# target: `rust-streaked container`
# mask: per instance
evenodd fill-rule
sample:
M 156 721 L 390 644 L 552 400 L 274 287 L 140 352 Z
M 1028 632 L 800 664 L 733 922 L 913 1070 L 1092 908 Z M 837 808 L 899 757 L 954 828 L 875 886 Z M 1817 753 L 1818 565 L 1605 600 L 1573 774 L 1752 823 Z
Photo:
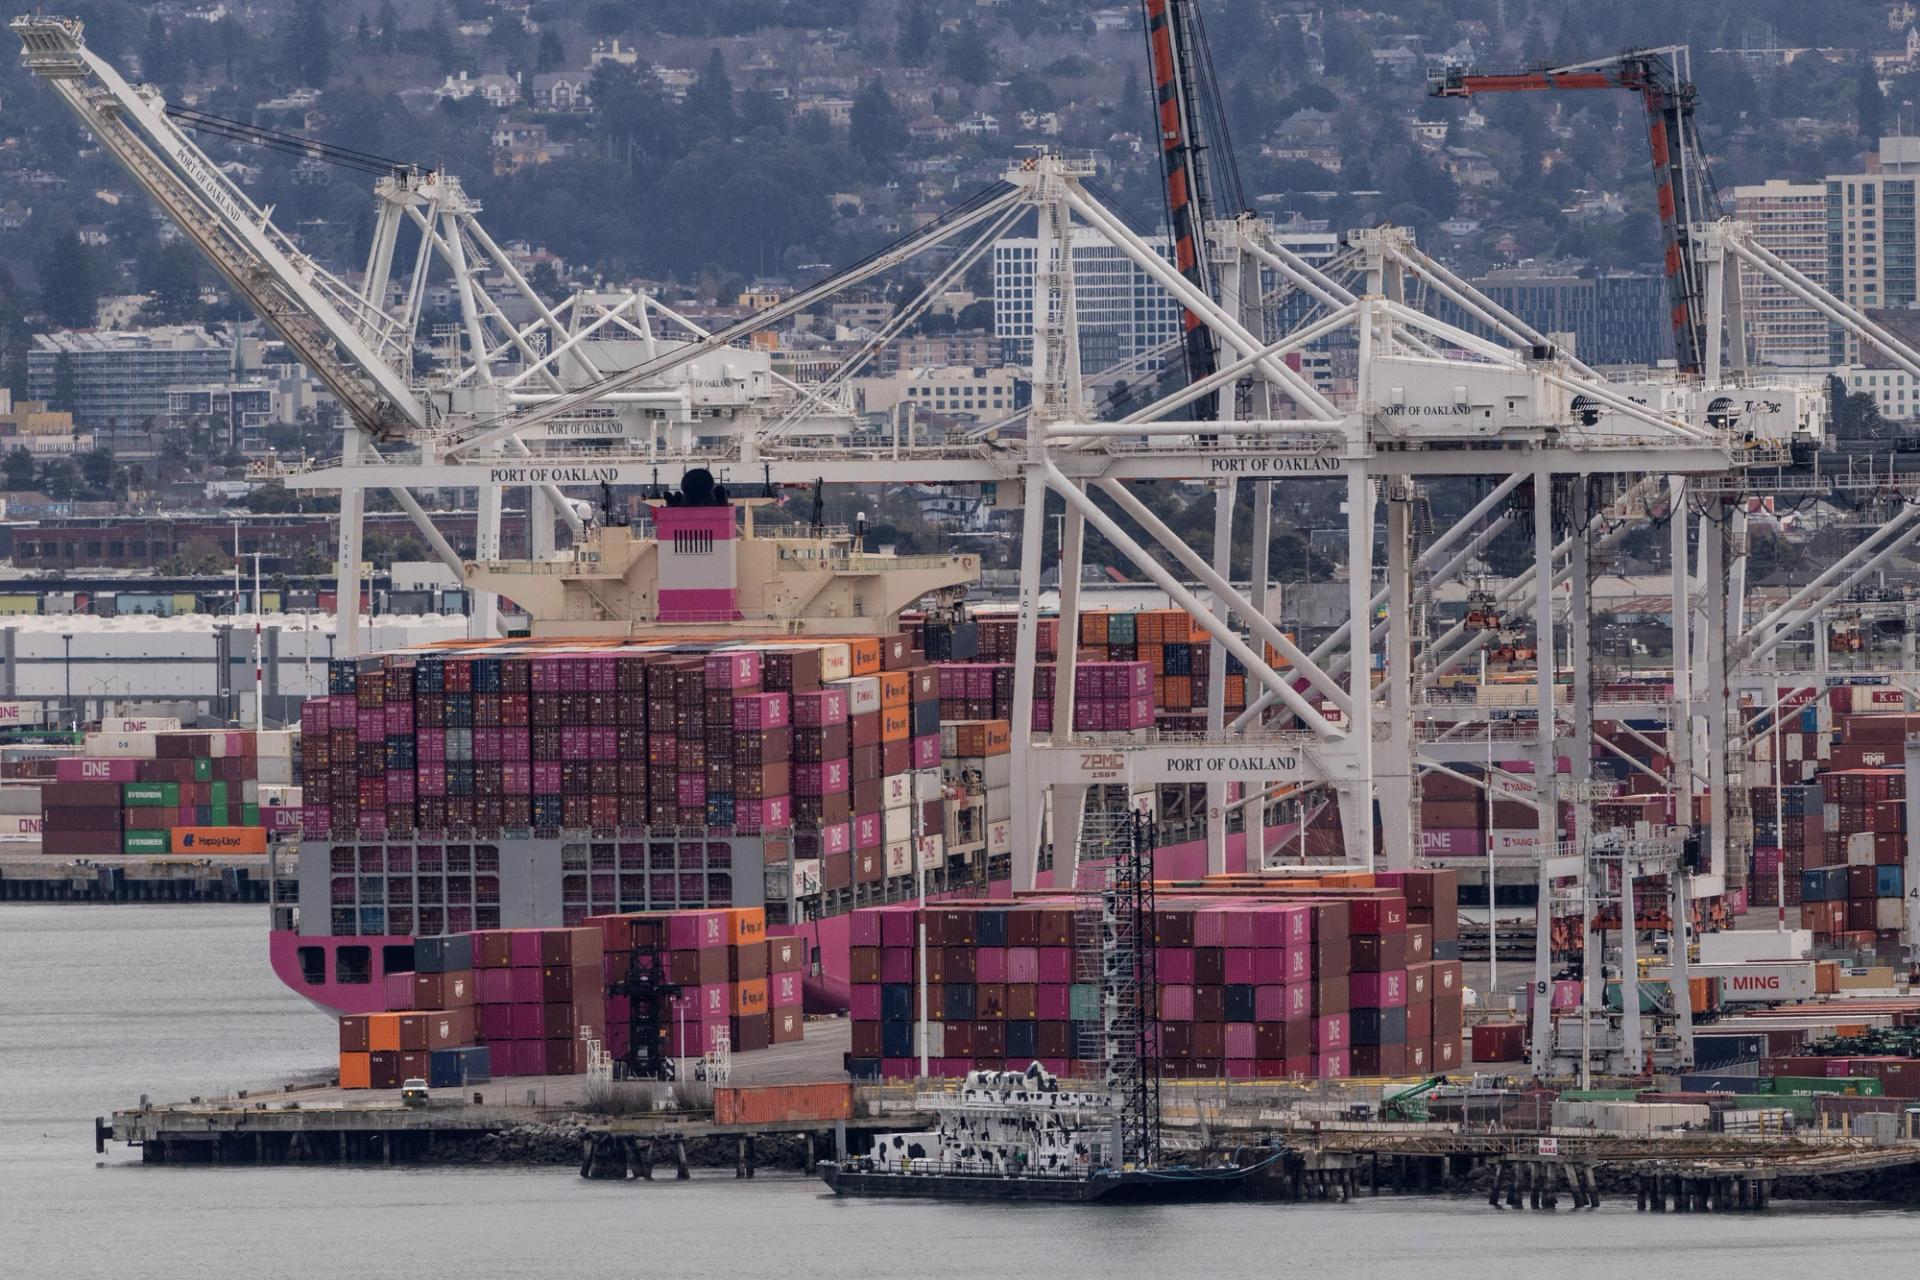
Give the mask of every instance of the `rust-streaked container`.
M 722 1124 L 776 1123 L 798 1121 L 830 1121 L 852 1118 L 852 1086 L 847 1083 L 820 1083 L 815 1084 L 742 1088 L 716 1088 L 713 1093 L 715 1123 Z

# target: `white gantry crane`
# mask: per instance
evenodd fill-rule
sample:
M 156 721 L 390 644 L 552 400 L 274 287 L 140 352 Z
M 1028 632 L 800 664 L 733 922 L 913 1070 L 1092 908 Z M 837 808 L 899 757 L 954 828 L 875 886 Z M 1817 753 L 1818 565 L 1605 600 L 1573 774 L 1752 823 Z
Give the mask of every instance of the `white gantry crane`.
M 287 475 L 290 485 L 341 492 L 341 638 L 351 645 L 364 491 L 390 489 L 449 563 L 468 572 L 410 490 L 473 489 L 480 497 L 476 562 L 496 561 L 505 494 L 525 489 L 535 558 L 547 555 L 582 486 L 644 486 L 692 466 L 738 484 L 990 483 L 1022 516 L 1014 727 L 1013 880 L 1036 885 L 1050 826 L 1056 883 L 1071 883 L 1089 787 L 1206 784 L 1209 869 L 1263 869 L 1285 854 L 1263 847 L 1266 797 L 1314 791 L 1337 805 L 1347 867 L 1417 863 L 1419 772 L 1494 761 L 1483 782 L 1539 812 L 1535 868 L 1544 904 L 1573 896 L 1589 912 L 1615 875 L 1656 874 L 1668 848 L 1596 840 L 1591 821 L 1594 721 L 1665 715 L 1674 725 L 1675 786 L 1713 794 L 1712 854 L 1692 890 L 1709 894 L 1728 882 L 1728 690 L 1814 610 L 1920 534 L 1919 522 L 1879 536 L 1857 572 L 1838 568 L 1782 617 L 1745 618 L 1735 496 L 1754 487 L 1741 473 L 1785 467 L 1822 437 L 1824 388 L 1747 369 L 1734 260 L 1773 273 L 1879 346 L 1893 341 L 1767 255 L 1734 223 L 1695 229 L 1706 262 L 1703 373 L 1611 381 L 1494 304 L 1391 226 L 1352 232 L 1337 262 L 1311 265 L 1252 216 L 1212 222 L 1204 246 L 1218 290 L 1203 289 L 1087 189 L 1091 165 L 1048 153 L 1021 160 L 1000 181 L 880 253 L 735 324 L 707 333 L 648 295 L 587 293 L 545 301 L 477 220 L 478 209 L 451 175 L 378 161 L 374 239 L 358 284 L 333 276 L 301 251 L 191 141 L 189 128 L 244 139 L 251 127 L 180 113 L 88 52 L 77 21 L 33 16 L 14 21 L 30 69 L 47 81 L 349 411 L 339 462 Z M 1023 429 L 879 443 L 855 430 L 846 380 L 1015 226 L 1036 237 L 1030 404 Z M 1208 728 L 1196 734 L 1078 732 L 1073 711 L 1079 572 L 1089 527 L 1189 613 L 1213 645 Z M 1113 247 L 1212 335 L 1213 368 L 1188 386 L 1113 419 L 1095 409 L 1082 372 L 1074 245 L 1090 236 Z M 1655 706 L 1596 695 L 1587 612 L 1595 552 L 1659 511 L 1669 512 L 1675 556 L 1673 689 Z M 1531 619 L 1541 673 L 1524 714 L 1499 715 L 1440 696 L 1434 685 L 1486 647 L 1490 633 L 1427 628 L 1428 603 L 1499 535 L 1530 528 L 1534 564 L 1496 594 L 1501 615 Z M 1275 481 L 1337 485 L 1346 509 L 1348 625 L 1307 651 L 1271 622 L 1268 555 Z M 925 255 L 918 293 L 840 369 L 811 383 L 781 379 L 752 335 Z M 1064 505 L 1057 691 L 1051 732 L 1032 731 L 1047 498 Z M 1216 505 L 1213 538 L 1196 548 L 1169 528 L 1137 486 L 1167 480 L 1210 484 Z M 1492 492 L 1422 546 L 1413 514 L 1422 483 L 1444 476 L 1488 477 Z M 435 269 L 452 280 L 460 316 L 431 375 L 413 375 L 427 280 Z M 1320 385 L 1288 357 L 1333 344 L 1352 352 L 1352 381 Z M 1234 585 L 1233 517 L 1244 495 L 1254 511 L 1249 590 Z M 1221 694 L 1229 654 L 1245 670 L 1254 705 L 1230 720 Z M 1312 303 L 1276 333 L 1271 304 L 1278 294 Z M 1551 910 L 1541 910 L 1535 979 L 1544 995 Z M 1223 815 L 1247 808 L 1246 847 L 1232 851 Z M 1471 327 L 1436 319 L 1415 302 L 1445 299 Z M 1703 531 L 1697 572 L 1687 573 L 1690 511 Z M 1218 401 L 1216 419 L 1182 420 L 1191 404 Z M 1560 800 L 1574 801 L 1574 831 L 1561 834 Z

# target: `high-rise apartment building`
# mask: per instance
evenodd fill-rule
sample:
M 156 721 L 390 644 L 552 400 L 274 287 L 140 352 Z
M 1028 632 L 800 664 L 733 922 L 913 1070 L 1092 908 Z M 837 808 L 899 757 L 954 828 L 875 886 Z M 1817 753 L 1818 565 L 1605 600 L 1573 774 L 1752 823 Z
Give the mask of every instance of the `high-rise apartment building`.
M 1732 194 L 1736 218 L 1751 225 L 1758 244 L 1816 283 L 1826 284 L 1828 268 L 1828 187 L 1822 183 L 1797 183 L 1776 179 L 1760 184 L 1734 187 Z M 1829 323 L 1823 315 L 1773 280 L 1747 268 L 1742 272 L 1742 297 L 1753 342 L 1753 357 L 1761 364 L 1792 368 L 1823 367 L 1830 363 Z

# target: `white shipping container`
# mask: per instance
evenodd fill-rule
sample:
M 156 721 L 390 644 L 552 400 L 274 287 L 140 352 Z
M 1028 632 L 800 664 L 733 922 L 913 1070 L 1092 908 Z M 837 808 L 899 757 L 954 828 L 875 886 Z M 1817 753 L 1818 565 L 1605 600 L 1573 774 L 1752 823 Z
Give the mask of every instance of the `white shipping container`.
M 39 815 L 42 811 L 41 788 L 38 784 L 20 783 L 10 783 L 0 787 L 0 815 Z
M 92 757 L 146 759 L 154 759 L 157 751 L 156 734 L 149 732 L 118 734 L 93 733 L 86 735 L 83 744 L 83 754 Z
M 1875 832 L 1853 832 L 1847 838 L 1846 854 L 1848 866 L 1875 866 Z
M 851 674 L 851 662 L 849 646 L 843 643 L 826 643 L 819 646 L 821 661 L 821 677 L 823 681 L 845 681 Z
M 888 842 L 911 839 L 912 833 L 912 808 L 909 804 L 888 808 L 883 813 L 883 839 Z
M 297 738 L 297 730 L 266 730 L 256 734 L 256 755 L 262 758 L 270 757 L 290 760 L 294 757 Z
M 1723 1003 L 1782 1003 L 1812 998 L 1815 993 L 1815 967 L 1813 961 L 1755 961 L 1738 964 L 1700 964 L 1689 968 L 1690 976 L 1718 978 Z
M 800 898 L 815 896 L 821 892 L 821 865 L 818 859 L 800 859 L 792 862 L 792 875 L 791 884 L 794 898 Z
M 0 703 L 0 726 L 12 726 L 35 725 L 42 723 L 45 718 L 45 705 L 37 702 L 20 702 L 8 701 Z
M 889 841 L 885 847 L 886 875 L 892 877 L 912 874 L 913 869 L 912 858 L 912 843 L 910 839 L 903 838 Z
M 987 829 L 986 849 L 989 854 L 999 855 L 1011 853 L 1011 819 L 989 823 Z
M 920 855 L 923 868 L 937 867 L 943 865 L 945 857 L 945 843 L 943 837 L 937 834 L 925 834 L 920 837 Z
M 1875 901 L 1875 926 L 1877 930 L 1893 931 L 1904 928 L 1904 900 L 1896 898 L 1880 898 Z
M 256 771 L 259 781 L 276 785 L 289 785 L 293 783 L 297 775 L 295 763 L 291 758 L 273 757 L 261 757 L 256 764 Z
M 0 814 L 0 835 L 16 838 L 37 836 L 43 831 L 43 817 L 39 812 L 29 814 L 23 813 L 14 813 Z
M 987 819 L 990 823 L 997 820 L 1010 819 L 1012 791 L 1010 787 L 988 788 L 985 794 Z
M 292 785 L 267 783 L 261 782 L 258 788 L 258 803 L 265 807 L 299 807 L 301 803 L 301 787 Z
M 177 731 L 182 727 L 179 719 L 174 717 L 140 716 L 102 717 L 98 731 L 107 734 L 149 733 L 167 731 Z
M 883 805 L 888 808 L 911 804 L 911 774 L 883 774 Z
M 1722 931 L 1703 934 L 1699 940 L 1700 960 L 1707 964 L 1719 964 L 1803 959 L 1810 955 L 1813 943 L 1812 931 L 1799 929 L 1784 931 L 1752 929 Z
M 877 676 L 859 676 L 850 678 L 844 682 L 848 690 L 850 714 L 858 715 L 876 713 L 881 710 L 881 696 L 880 681 Z

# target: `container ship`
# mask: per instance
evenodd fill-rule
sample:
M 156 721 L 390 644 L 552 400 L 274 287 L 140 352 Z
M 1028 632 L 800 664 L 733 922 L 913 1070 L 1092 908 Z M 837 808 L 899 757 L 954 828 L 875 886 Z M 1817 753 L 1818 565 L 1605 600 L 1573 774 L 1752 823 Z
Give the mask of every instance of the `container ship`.
M 969 622 L 963 601 L 977 558 L 870 551 L 848 530 L 755 521 L 768 499 L 728 495 L 697 471 L 632 523 L 606 518 L 555 560 L 480 563 L 471 578 L 527 610 L 527 634 L 504 640 L 436 643 L 331 664 L 327 694 L 303 705 L 298 766 L 304 808 L 295 861 L 296 902 L 277 909 L 270 951 L 277 975 L 318 1004 L 341 1013 L 382 1012 L 385 974 L 413 968 L 413 938 L 495 929 L 569 927 L 608 912 L 764 907 L 770 932 L 806 942 L 809 1002 L 823 1010 L 849 1007 L 849 913 L 917 896 L 916 863 L 934 894 L 1004 895 L 1011 879 L 1012 619 Z M 1116 731 L 1192 720 L 1195 688 L 1204 700 L 1206 644 L 1154 613 L 1122 616 L 1141 640 L 1083 649 L 1076 675 L 1076 727 Z M 1164 875 L 1205 871 L 1202 831 L 1157 853 Z M 1244 832 L 1229 841 L 1229 870 L 1249 869 Z M 1044 667 L 1035 727 L 1051 726 Z M 1050 658 L 1059 637 L 1046 624 L 1040 652 Z

